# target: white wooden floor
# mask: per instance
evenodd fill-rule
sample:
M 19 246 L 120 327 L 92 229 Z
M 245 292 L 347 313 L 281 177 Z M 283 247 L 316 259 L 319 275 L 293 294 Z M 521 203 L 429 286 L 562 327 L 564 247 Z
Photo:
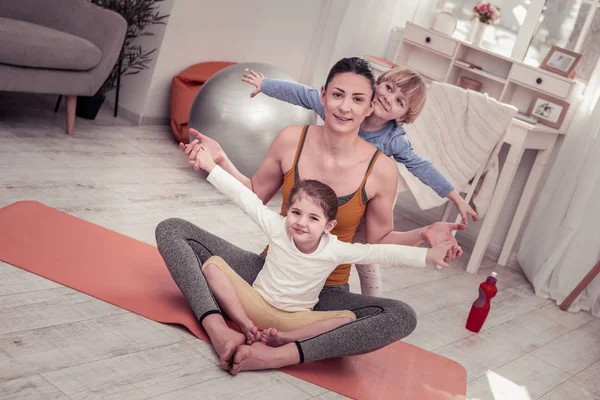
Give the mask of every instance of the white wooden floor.
M 219 369 L 210 347 L 182 329 L 154 322 L 4 263 L 0 263 L 0 399 L 177 399 L 188 398 L 215 399 L 336 399 L 342 396 L 276 371 L 246 372 L 234 378 Z M 261 233 L 242 213 L 188 167 L 166 126 L 134 126 L 120 118 L 114 119 L 106 108 L 95 122 L 77 119 L 75 137 L 64 135 L 64 109 L 55 117 L 52 112 L 54 98 L 0 93 L 0 207 L 25 199 L 36 200 L 108 228 L 154 245 L 154 228 L 159 221 L 172 216 L 183 217 L 239 245 L 259 251 L 265 243 Z M 519 271 L 495 266 L 488 258 L 477 276 L 463 272 L 468 255 L 451 270 L 383 268 L 385 296 L 409 302 L 419 314 L 418 328 L 405 341 L 458 361 L 468 372 L 468 399 L 579 400 L 600 399 L 600 321 L 584 311 L 577 314 L 564 313 L 551 301 L 534 296 L 531 286 Z M 479 283 L 494 269 L 499 275 L 499 291 L 484 329 L 475 335 L 463 327 Z M 402 209 L 396 208 L 396 229 L 416 228 L 415 223 L 402 217 Z M 356 275 L 352 275 L 352 289 L 358 291 Z

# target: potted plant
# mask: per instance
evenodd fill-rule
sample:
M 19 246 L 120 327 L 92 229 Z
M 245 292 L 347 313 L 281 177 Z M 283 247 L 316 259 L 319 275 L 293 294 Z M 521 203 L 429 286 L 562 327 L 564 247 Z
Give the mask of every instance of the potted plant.
M 139 72 L 148 68 L 156 49 L 144 50 L 140 44 L 134 44 L 135 39 L 141 36 L 153 36 L 153 33 L 147 30 L 151 25 L 163 24 L 168 15 L 159 15 L 158 9 L 162 0 L 91 0 L 91 2 L 100 6 L 117 12 L 124 17 L 127 23 L 127 30 L 122 49 L 115 65 L 108 77 L 94 96 L 78 96 L 77 101 L 76 115 L 83 118 L 94 119 L 103 103 L 108 92 L 119 87 L 121 77 L 138 74 Z M 118 104 L 118 89 L 115 108 L 115 117 Z

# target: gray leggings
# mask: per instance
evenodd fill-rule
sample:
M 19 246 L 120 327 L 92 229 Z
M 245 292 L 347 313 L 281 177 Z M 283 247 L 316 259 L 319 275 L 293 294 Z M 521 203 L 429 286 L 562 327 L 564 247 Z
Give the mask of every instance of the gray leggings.
M 340 286 L 324 286 L 314 311 L 351 310 L 356 314 L 357 320 L 314 337 L 296 342 L 301 362 L 306 362 L 371 352 L 401 339 L 410 334 L 416 327 L 416 314 L 410 306 L 400 301 L 351 293 L 347 284 Z M 215 313 L 221 313 L 217 304 L 201 271 L 202 264 L 211 256 L 217 255 L 223 258 L 243 279 L 252 284 L 264 264 L 264 256 L 244 250 L 182 219 L 172 218 L 161 222 L 156 229 L 157 246 L 174 280 L 184 294 L 201 323 L 206 316 Z

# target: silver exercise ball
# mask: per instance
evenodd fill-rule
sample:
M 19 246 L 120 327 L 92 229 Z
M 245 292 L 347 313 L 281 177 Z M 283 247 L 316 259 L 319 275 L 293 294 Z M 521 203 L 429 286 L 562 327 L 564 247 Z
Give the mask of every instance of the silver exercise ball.
M 240 63 L 228 67 L 215 74 L 205 82 L 196 96 L 191 108 L 188 126 L 197 130 L 203 134 L 216 140 L 222 147 L 234 164 L 244 175 L 251 177 L 261 164 L 273 140 L 281 129 L 289 125 L 315 124 L 315 112 L 271 98 L 261 93 L 250 99 L 254 86 L 241 81 L 246 69 L 262 73 L 267 77 L 296 82 L 292 77 L 274 66 L 262 63 Z

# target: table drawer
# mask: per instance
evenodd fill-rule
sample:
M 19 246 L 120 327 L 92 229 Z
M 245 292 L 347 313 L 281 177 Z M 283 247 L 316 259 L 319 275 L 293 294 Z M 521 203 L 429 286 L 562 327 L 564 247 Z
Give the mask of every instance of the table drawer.
M 452 58 L 458 43 L 449 37 L 429 31 L 421 29 L 413 25 L 407 24 L 404 33 L 404 40 L 408 41 L 448 56 Z
M 572 87 L 572 83 L 567 81 L 562 80 L 548 73 L 543 72 L 538 69 L 529 68 L 518 64 L 514 64 L 511 70 L 509 78 L 514 81 L 522 84 L 537 90 L 540 90 L 557 97 L 565 99 L 569 96 Z

